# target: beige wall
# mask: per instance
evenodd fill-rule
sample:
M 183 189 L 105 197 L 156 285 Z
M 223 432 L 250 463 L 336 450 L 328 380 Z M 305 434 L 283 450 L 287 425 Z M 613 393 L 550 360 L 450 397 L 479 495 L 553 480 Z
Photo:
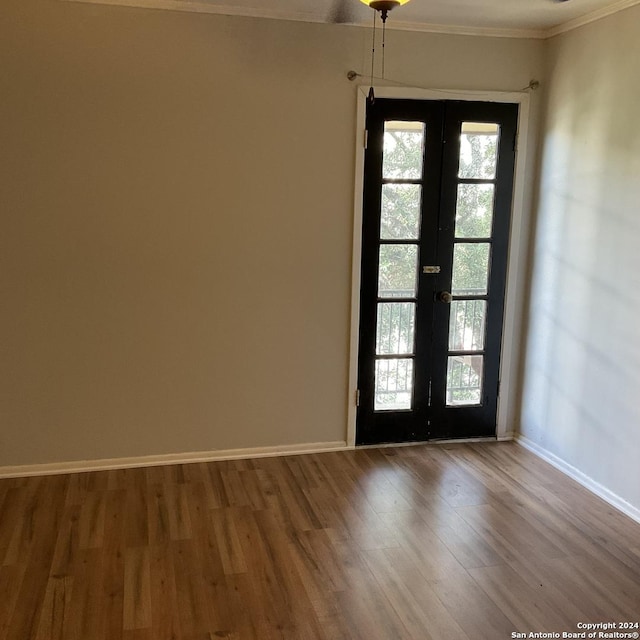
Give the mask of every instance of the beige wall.
M 640 130 L 638 126 L 640 38 L 640 7 L 636 7 L 553 39 L 550 43 L 546 113 L 535 256 L 521 431 L 527 438 L 640 510 L 640 331 Z
M 370 33 L 356 28 L 153 11 L 42 0 L 4 0 L 0 20 L 0 77 L 2 209 L 0 268 L 2 315 L 0 466 L 220 449 L 345 440 L 346 423 L 356 90 L 345 78 L 346 70 L 367 68 Z M 388 74 L 429 87 L 514 90 L 541 73 L 543 42 L 390 32 L 388 39 Z

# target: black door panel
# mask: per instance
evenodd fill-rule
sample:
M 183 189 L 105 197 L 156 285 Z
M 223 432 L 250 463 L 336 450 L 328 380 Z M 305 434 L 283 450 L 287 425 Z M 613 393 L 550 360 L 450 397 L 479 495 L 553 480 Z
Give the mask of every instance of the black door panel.
M 360 308 L 358 443 L 420 441 L 434 439 L 495 435 L 500 354 L 518 105 L 491 103 L 379 99 L 367 108 L 368 145 L 365 162 L 362 269 Z

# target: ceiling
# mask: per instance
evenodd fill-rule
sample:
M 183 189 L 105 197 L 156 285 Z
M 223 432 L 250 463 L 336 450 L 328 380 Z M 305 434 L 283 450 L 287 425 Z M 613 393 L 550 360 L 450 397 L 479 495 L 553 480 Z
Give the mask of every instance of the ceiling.
M 640 2 L 640 0 L 569 0 L 565 2 L 557 2 L 553 0 L 413 0 L 408 4 L 395 10 L 389 17 L 388 27 L 422 31 L 435 31 L 492 35 L 544 37 L 604 16 Z M 189 11 L 315 22 L 326 22 L 335 9 L 337 0 L 235 0 L 231 4 L 230 0 L 79 0 L 100 3 Z M 371 21 L 372 10 L 357 0 L 342 0 L 350 9 L 351 23 L 369 25 Z

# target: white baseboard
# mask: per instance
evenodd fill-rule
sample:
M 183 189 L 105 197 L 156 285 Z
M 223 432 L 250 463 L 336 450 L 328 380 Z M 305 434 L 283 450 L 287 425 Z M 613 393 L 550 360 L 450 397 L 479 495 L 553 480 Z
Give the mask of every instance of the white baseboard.
M 345 441 L 326 442 L 210 451 L 113 458 L 8 466 L 0 466 L 0 478 L 11 478 L 75 473 L 132 468 L 229 460 L 296 455 L 371 448 L 404 447 L 428 444 L 432 445 L 455 444 L 496 441 L 495 437 L 415 442 L 351 446 Z M 513 440 L 513 434 L 506 434 L 497 440 Z
M 576 468 L 551 452 L 525 437 L 518 434 L 515 438 L 516 442 L 556 468 L 623 513 L 640 524 L 640 509 L 629 503 Z
M 106 470 L 179 464 L 184 464 L 215 461 L 305 454 L 347 450 L 353 448 L 346 445 L 346 441 L 336 441 L 334 442 L 308 443 L 302 444 L 197 452 L 106 459 L 11 466 L 0 467 L 0 478 L 5 478 L 62 474 Z

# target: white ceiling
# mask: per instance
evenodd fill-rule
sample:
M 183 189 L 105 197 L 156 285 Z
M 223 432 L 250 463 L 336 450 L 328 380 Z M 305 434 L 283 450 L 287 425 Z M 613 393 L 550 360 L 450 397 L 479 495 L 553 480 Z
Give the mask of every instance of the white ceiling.
M 389 16 L 388 27 L 413 30 L 522 36 L 544 37 L 564 28 L 575 26 L 639 3 L 640 0 L 569 0 L 563 3 L 552 0 L 413 0 L 408 4 L 397 9 Z M 226 0 L 79 0 L 90 2 L 213 13 L 316 22 L 328 21 L 339 0 L 236 0 L 231 4 Z M 357 0 L 341 0 L 351 8 L 354 23 L 367 25 L 371 23 L 372 10 Z

